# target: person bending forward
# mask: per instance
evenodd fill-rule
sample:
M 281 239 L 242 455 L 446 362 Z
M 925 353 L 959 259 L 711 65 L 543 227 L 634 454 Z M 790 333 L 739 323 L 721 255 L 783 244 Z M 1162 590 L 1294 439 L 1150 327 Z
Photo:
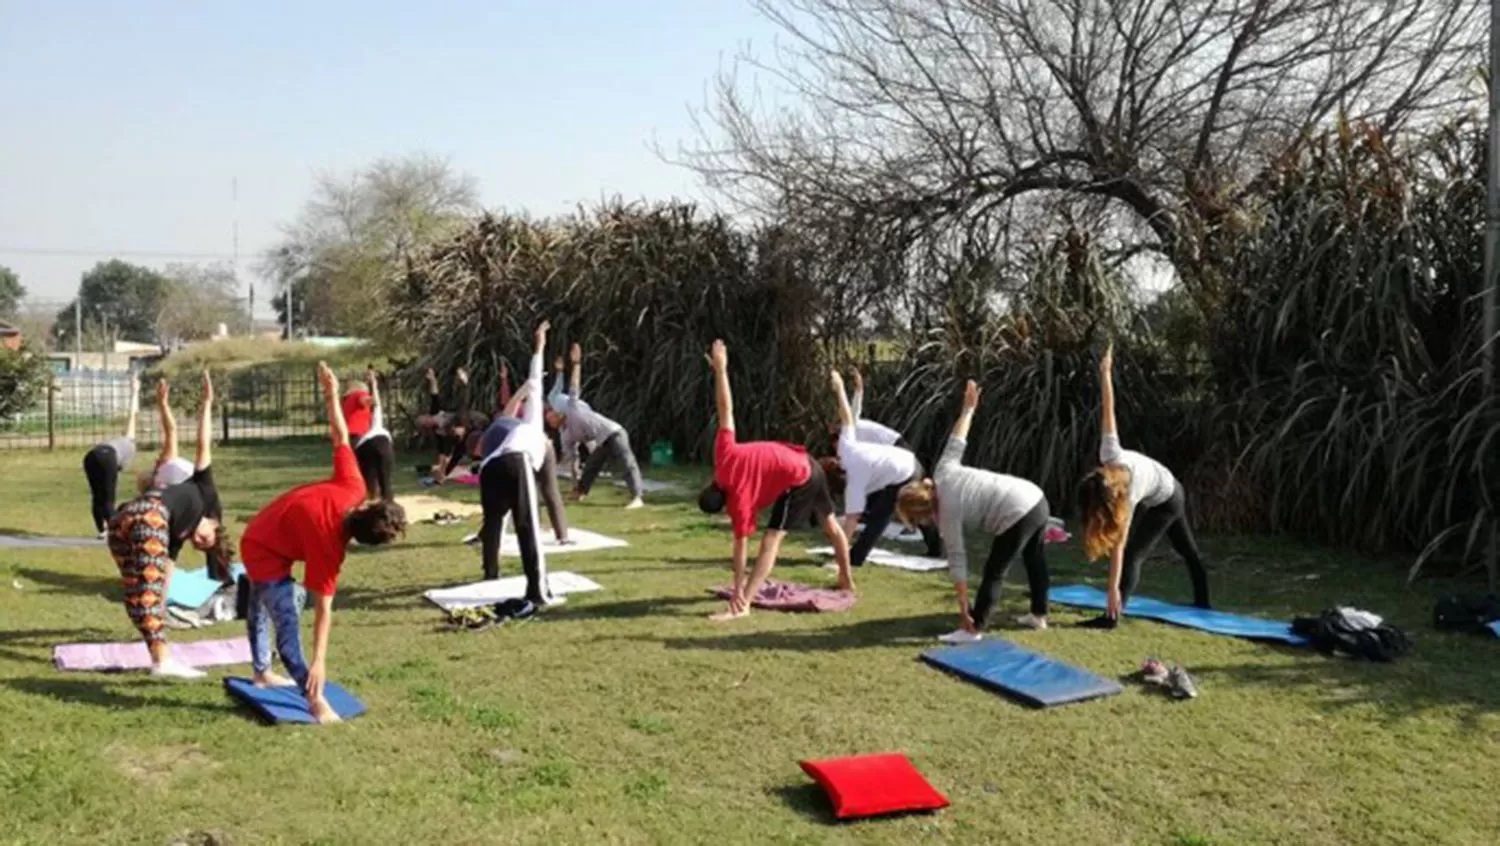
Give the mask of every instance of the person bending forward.
M 1042 490 L 1026 479 L 965 466 L 962 462 L 968 434 L 979 399 L 979 387 L 971 380 L 966 385 L 963 408 L 936 468 L 935 478 L 905 485 L 898 499 L 898 511 L 907 525 L 936 522 L 941 533 L 959 605 L 960 628 L 940 639 L 951 644 L 978 641 L 1005 576 L 1018 556 L 1025 562 L 1030 592 L 1030 612 L 1015 621 L 1021 626 L 1045 630 L 1048 607 L 1049 575 L 1045 557 L 1045 532 L 1050 511 Z M 968 586 L 968 564 L 964 532 L 973 525 L 994 538 L 978 594 L 970 606 Z
M 714 481 L 699 494 L 699 508 L 707 513 L 728 512 L 733 528 L 733 590 L 727 610 L 710 617 L 717 622 L 747 616 L 752 602 L 775 564 L 782 541 L 790 528 L 805 526 L 814 518 L 823 528 L 835 550 L 839 589 L 854 591 L 847 538 L 836 517 L 824 470 L 800 447 L 778 442 L 737 442 L 727 363 L 727 350 L 722 340 L 715 340 L 708 357 L 715 376 L 715 393 L 719 424 L 715 442 Z M 772 510 L 760 545 L 753 572 L 746 576 L 748 541 L 756 528 L 757 512 L 769 506 Z
M 318 366 L 333 447 L 333 476 L 328 480 L 296 487 L 266 505 L 249 521 L 241 549 L 250 587 L 247 629 L 251 646 L 255 685 L 263 687 L 296 684 L 306 694 L 312 715 L 322 723 L 339 720 L 323 695 L 332 618 L 332 601 L 350 539 L 365 545 L 388 544 L 406 531 L 406 517 L 401 506 L 389 500 L 365 501 L 366 487 L 353 451 L 339 400 L 337 378 L 324 362 Z M 297 561 L 305 562 L 305 586 L 315 606 L 312 661 L 304 661 L 298 622 L 292 566 Z M 277 651 L 292 680 L 277 676 L 271 669 L 271 640 L 273 627 Z

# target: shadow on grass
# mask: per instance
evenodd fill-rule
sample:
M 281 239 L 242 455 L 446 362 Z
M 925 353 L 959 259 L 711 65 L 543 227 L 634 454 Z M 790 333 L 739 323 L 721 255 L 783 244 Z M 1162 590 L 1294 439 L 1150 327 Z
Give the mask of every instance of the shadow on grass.
M 693 616 L 677 609 L 683 606 L 698 605 L 711 596 L 669 596 L 589 604 L 570 605 L 559 611 L 558 616 L 559 621 L 615 620 L 652 616 Z
M 162 686 L 158 682 L 142 680 L 134 682 L 61 679 L 22 678 L 0 681 L 6 687 L 19 692 L 64 702 L 93 705 L 112 710 L 148 708 L 152 709 L 171 708 L 226 714 L 236 711 L 235 705 L 227 702 L 217 705 L 198 702 L 183 702 L 167 696 L 147 696 L 118 689 L 124 687 L 141 691 Z
M 1303 651 L 1301 660 L 1284 665 L 1246 664 L 1201 665 L 1192 671 L 1211 685 L 1215 678 L 1228 679 L 1242 684 L 1280 688 L 1299 688 L 1311 693 L 1316 707 L 1331 713 L 1354 707 L 1373 707 L 1390 719 L 1412 718 L 1434 709 L 1457 709 L 1457 718 L 1470 726 L 1482 716 L 1500 711 L 1500 687 L 1495 686 L 1493 674 L 1475 672 L 1472 659 L 1452 654 L 1429 659 L 1418 653 L 1390 664 L 1321 655 Z
M 778 798 L 791 810 L 814 822 L 822 824 L 835 824 L 839 822 L 835 816 L 829 799 L 823 789 L 816 784 L 802 783 L 793 785 L 786 785 L 769 790 L 770 794 Z
M 353 587 L 340 590 L 334 602 L 338 611 L 406 609 L 429 605 L 421 594 L 430 587 L 422 586 L 403 586 L 384 589 L 374 589 Z
M 652 636 L 636 636 L 628 639 L 646 642 L 657 642 L 669 649 L 741 651 L 750 650 L 803 651 L 839 651 L 888 647 L 894 645 L 933 645 L 935 636 L 952 629 L 952 614 L 932 614 L 924 616 L 867 620 L 849 625 L 800 631 L 752 632 L 733 633 L 734 629 L 746 624 L 742 621 L 721 625 L 722 635 L 715 637 L 661 638 Z M 756 610 L 749 619 L 753 621 L 758 615 L 778 613 Z
M 91 627 L 80 629 L 31 629 L 0 631 L 0 656 L 19 662 L 31 662 L 51 664 L 50 651 L 54 646 L 61 643 L 86 642 L 105 639 L 110 635 L 108 631 Z M 46 649 L 48 653 L 40 656 L 21 651 L 23 649 Z
M 118 574 L 104 576 L 75 574 L 35 568 L 20 568 L 15 572 L 21 577 L 49 588 L 40 592 L 45 593 L 65 592 L 93 596 L 100 596 L 112 602 L 123 602 L 123 588 Z

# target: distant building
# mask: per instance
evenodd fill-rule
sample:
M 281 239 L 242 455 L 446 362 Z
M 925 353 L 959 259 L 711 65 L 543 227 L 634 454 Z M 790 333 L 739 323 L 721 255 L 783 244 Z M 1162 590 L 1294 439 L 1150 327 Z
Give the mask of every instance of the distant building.
M 19 328 L 0 320 L 0 345 L 7 349 L 14 350 L 20 349 L 23 339 L 22 333 Z
M 83 352 L 53 351 L 47 355 L 55 373 L 62 374 L 84 371 L 104 373 L 124 373 L 143 370 L 162 358 L 164 354 L 160 346 L 126 341 L 116 341 L 109 352 Z

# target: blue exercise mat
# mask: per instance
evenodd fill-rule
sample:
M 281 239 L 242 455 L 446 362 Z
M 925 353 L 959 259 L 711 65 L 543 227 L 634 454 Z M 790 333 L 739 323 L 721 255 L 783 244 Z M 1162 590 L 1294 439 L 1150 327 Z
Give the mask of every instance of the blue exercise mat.
M 1125 615 L 1156 620 L 1211 633 L 1251 639 L 1278 641 L 1296 645 L 1308 645 L 1307 639 L 1293 633 L 1289 623 L 1263 619 L 1221 611 L 1178 605 L 1144 596 L 1131 596 L 1125 608 Z M 1051 589 L 1049 593 L 1050 600 L 1061 604 L 1099 609 L 1107 608 L 1107 595 L 1102 591 L 1086 585 L 1069 585 Z
M 978 643 L 932 649 L 921 655 L 924 661 L 977 683 L 1041 708 L 1119 694 L 1122 689 L 1117 682 L 1028 650 L 1005 640 L 985 640 Z
M 200 607 L 219 590 L 226 585 L 210 577 L 206 568 L 201 568 L 196 570 L 175 569 L 169 586 L 167 598 L 168 603 L 181 607 L 195 609 Z M 230 566 L 231 584 L 245 571 L 243 565 L 237 562 Z
M 250 679 L 240 678 L 226 678 L 223 683 L 227 693 L 253 709 L 271 723 L 289 723 L 316 724 L 317 720 L 312 715 L 308 707 L 309 703 L 301 690 L 296 687 L 256 688 Z M 324 695 L 335 712 L 345 721 L 366 713 L 366 708 L 358 699 L 335 683 L 325 682 Z

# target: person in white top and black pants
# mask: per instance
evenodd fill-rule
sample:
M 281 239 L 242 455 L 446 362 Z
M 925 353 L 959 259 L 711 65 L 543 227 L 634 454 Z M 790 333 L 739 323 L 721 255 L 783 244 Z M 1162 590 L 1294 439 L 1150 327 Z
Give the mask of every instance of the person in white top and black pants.
M 507 515 L 513 519 L 527 585 L 525 599 L 540 607 L 561 602 L 551 595 L 540 538 L 536 473 L 545 461 L 547 438 L 543 425 L 542 365 L 549 322 L 543 321 L 536 330 L 528 380 L 511 400 L 515 405 L 529 397 L 520 422 L 501 444 L 482 460 L 479 476 L 483 521 L 481 532 L 484 578 L 499 579 L 499 554 L 504 525 Z
M 1018 625 L 1034 629 L 1046 629 L 1050 580 L 1045 554 L 1045 536 L 1050 510 L 1043 491 L 1029 480 L 963 465 L 967 436 L 981 395 L 974 380 L 966 384 L 963 407 L 932 478 L 910 483 L 903 488 L 898 499 L 898 512 L 906 525 L 937 523 L 946 549 L 950 574 L 955 586 L 960 612 L 960 628 L 940 638 L 945 643 L 966 643 L 978 641 L 1004 577 L 1019 556 L 1025 563 L 1030 593 L 1030 612 L 1016 619 Z M 973 525 L 994 538 L 978 594 L 970 606 L 965 529 Z
M 1082 625 L 1095 628 L 1115 628 L 1127 602 L 1139 583 L 1141 565 L 1164 533 L 1186 564 L 1192 582 L 1195 606 L 1210 608 L 1207 574 L 1187 517 L 1184 488 L 1166 467 L 1144 455 L 1121 447 L 1115 419 L 1111 344 L 1099 362 L 1102 402 L 1100 465 L 1085 477 L 1080 490 L 1086 556 L 1091 561 L 1110 555 L 1106 613 Z
M 912 450 L 895 444 L 899 437 L 889 443 L 865 440 L 860 434 L 859 421 L 847 397 L 841 375 L 835 370 L 831 375 L 839 416 L 839 428 L 836 448 L 839 474 L 844 492 L 844 532 L 853 538 L 856 526 L 863 520 L 864 528 L 851 545 L 850 562 L 852 566 L 862 566 L 894 517 L 899 491 L 908 483 L 922 480 L 926 473 Z M 941 554 L 942 546 L 934 526 L 920 526 L 930 554 Z

